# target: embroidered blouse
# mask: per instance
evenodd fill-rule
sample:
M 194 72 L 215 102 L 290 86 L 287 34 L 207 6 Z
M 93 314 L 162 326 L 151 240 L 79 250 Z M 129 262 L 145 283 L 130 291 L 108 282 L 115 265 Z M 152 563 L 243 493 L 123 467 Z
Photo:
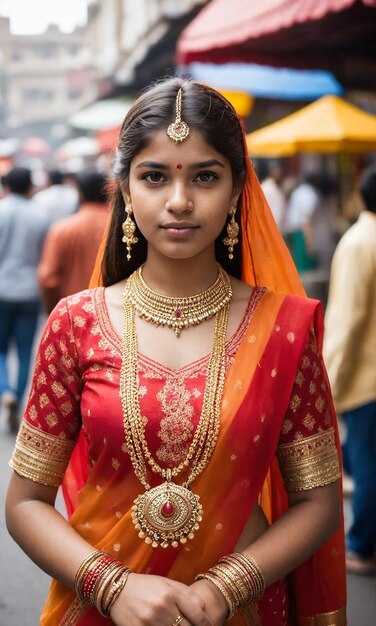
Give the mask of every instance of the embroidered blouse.
M 45 485 L 59 486 L 82 426 L 88 444 L 89 464 L 94 465 L 98 460 L 104 447 L 111 453 L 112 468 L 132 471 L 125 443 L 121 403 L 118 392 L 121 363 L 121 339 L 111 325 L 106 307 L 103 288 L 95 288 L 61 300 L 50 316 L 40 343 L 29 400 L 10 464 L 18 474 Z M 314 335 L 310 331 L 300 362 L 280 437 L 277 456 L 287 490 L 302 490 L 324 485 L 337 480 L 340 473 L 328 400 L 329 391 Z M 149 449 L 162 466 L 174 466 L 184 459 L 200 417 L 209 355 L 175 371 L 141 354 L 138 359 L 139 397 Z M 243 319 L 235 333 L 227 342 L 227 369 L 230 368 L 245 332 L 266 290 L 258 287 L 253 292 Z

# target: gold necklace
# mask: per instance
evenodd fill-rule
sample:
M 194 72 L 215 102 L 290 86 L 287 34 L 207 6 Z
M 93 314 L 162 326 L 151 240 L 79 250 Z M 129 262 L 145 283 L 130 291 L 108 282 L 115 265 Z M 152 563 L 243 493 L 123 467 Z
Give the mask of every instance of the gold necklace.
M 232 289 L 230 279 L 224 270 L 218 265 L 218 275 L 214 283 L 207 289 L 197 294 L 187 297 L 178 298 L 162 295 L 150 288 L 145 281 L 142 274 L 142 265 L 128 280 L 132 287 L 129 291 L 129 296 L 136 311 L 140 317 L 157 325 L 166 326 L 173 329 L 177 337 L 181 331 L 211 318 L 230 302 L 232 295 Z
M 225 349 L 229 309 L 229 302 L 216 313 L 213 348 L 209 359 L 202 411 L 197 428 L 185 459 L 177 466 L 170 469 L 163 469 L 152 456 L 146 441 L 138 394 L 137 343 L 135 324 L 135 309 L 132 296 L 134 281 L 128 279 L 124 292 L 124 312 L 123 353 L 119 393 L 122 405 L 124 429 L 127 447 L 134 471 L 146 491 L 135 499 L 132 509 L 132 520 L 138 535 L 153 547 L 177 547 L 193 537 L 202 519 L 203 511 L 199 496 L 191 491 L 188 487 L 206 467 L 213 453 L 219 433 L 221 401 L 225 378 L 226 353 Z M 147 467 L 166 481 L 157 487 L 151 488 L 148 482 Z M 190 467 L 189 473 L 183 485 L 176 484 L 171 480 Z

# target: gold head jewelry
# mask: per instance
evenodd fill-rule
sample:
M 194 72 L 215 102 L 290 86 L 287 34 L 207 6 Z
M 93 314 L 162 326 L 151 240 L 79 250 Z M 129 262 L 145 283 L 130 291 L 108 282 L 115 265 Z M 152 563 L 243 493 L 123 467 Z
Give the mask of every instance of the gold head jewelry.
M 208 464 L 215 448 L 220 428 L 220 414 L 226 369 L 226 340 L 229 311 L 229 302 L 216 313 L 213 345 L 208 364 L 206 384 L 202 409 L 198 424 L 185 458 L 176 467 L 164 468 L 152 457 L 145 435 L 144 420 L 142 415 L 139 400 L 137 366 L 137 358 L 138 350 L 135 323 L 135 307 L 133 303 L 134 272 L 127 281 L 124 291 L 124 323 L 119 394 L 123 412 L 123 422 L 126 445 L 134 471 L 146 491 L 136 498 L 132 507 L 132 520 L 139 537 L 154 548 L 159 547 L 177 547 L 193 539 L 203 517 L 203 510 L 199 496 L 188 487 L 202 472 Z M 148 470 L 159 476 L 165 481 L 152 489 L 149 483 Z M 185 479 L 182 485 L 174 483 L 172 479 L 185 472 Z
M 207 289 L 193 296 L 179 298 L 167 296 L 158 293 L 148 286 L 143 277 L 143 265 L 128 279 L 128 296 L 138 315 L 142 318 L 156 325 L 166 326 L 172 329 L 179 338 L 181 331 L 211 318 L 230 302 L 232 295 L 232 289 L 230 279 L 224 270 L 218 264 L 218 275 L 214 283 Z
M 231 211 L 231 218 L 227 226 L 227 238 L 223 239 L 223 243 L 228 247 L 229 259 L 233 261 L 233 255 L 234 247 L 239 241 L 238 237 L 239 231 L 239 226 L 235 219 L 236 207 L 233 207 Z
M 189 126 L 181 119 L 182 105 L 182 90 L 180 87 L 176 99 L 176 117 L 175 121 L 168 126 L 167 131 L 167 135 L 176 143 L 184 141 L 189 135 L 190 131 Z
M 132 212 L 132 207 L 129 201 L 127 199 L 127 204 L 125 209 L 127 216 L 125 220 L 122 224 L 123 235 L 122 240 L 126 245 L 127 251 L 127 260 L 130 261 L 131 257 L 131 247 L 137 243 L 138 239 L 135 235 L 136 225 L 131 218 Z

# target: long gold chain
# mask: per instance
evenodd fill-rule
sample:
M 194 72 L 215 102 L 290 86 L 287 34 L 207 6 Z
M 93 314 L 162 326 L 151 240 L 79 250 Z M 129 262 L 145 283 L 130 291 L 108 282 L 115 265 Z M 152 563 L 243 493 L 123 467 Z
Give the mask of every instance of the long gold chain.
M 153 472 L 166 479 L 170 473 L 172 479 L 192 465 L 186 484 L 189 485 L 201 473 L 208 463 L 215 447 L 220 425 L 220 408 L 225 376 L 225 348 L 229 308 L 228 304 L 218 312 L 216 316 L 214 332 L 214 342 L 208 365 L 207 376 L 202 410 L 199 422 L 185 459 L 177 466 L 169 470 L 161 467 L 151 455 L 145 436 L 144 427 L 139 402 L 138 388 L 137 355 L 138 350 L 134 319 L 135 311 L 129 293 L 133 286 L 128 282 L 124 291 L 124 312 L 123 355 L 120 382 L 120 397 L 122 402 L 124 429 L 127 447 L 135 473 L 145 488 L 150 489 L 147 479 L 147 463 Z
M 232 293 L 229 279 L 226 274 L 230 291 L 228 302 L 216 312 L 213 345 L 208 365 L 202 410 L 198 425 L 184 460 L 175 467 L 166 469 L 161 467 L 153 457 L 147 443 L 139 401 L 138 386 L 137 356 L 138 352 L 135 319 L 136 310 L 133 291 L 136 282 L 133 274 L 126 283 L 123 305 L 124 311 L 123 350 L 119 393 L 122 405 L 124 430 L 127 448 L 136 475 L 146 491 L 135 499 L 132 509 L 132 520 L 139 537 L 153 547 L 176 547 L 193 539 L 202 519 L 203 511 L 199 496 L 187 488 L 207 466 L 215 448 L 220 428 L 220 410 L 225 378 L 226 352 L 226 339 L 230 302 Z M 148 482 L 148 467 L 166 481 L 153 489 Z M 189 473 L 183 485 L 175 484 L 171 480 L 184 471 Z
M 188 297 L 180 298 L 166 296 L 158 293 L 149 287 L 142 276 L 142 265 L 128 280 L 128 286 L 127 295 L 140 317 L 157 325 L 167 326 L 173 330 L 178 337 L 182 330 L 198 324 L 213 317 L 230 302 L 232 295 L 232 289 L 230 279 L 224 270 L 218 265 L 218 275 L 214 283 L 207 289 L 197 294 Z

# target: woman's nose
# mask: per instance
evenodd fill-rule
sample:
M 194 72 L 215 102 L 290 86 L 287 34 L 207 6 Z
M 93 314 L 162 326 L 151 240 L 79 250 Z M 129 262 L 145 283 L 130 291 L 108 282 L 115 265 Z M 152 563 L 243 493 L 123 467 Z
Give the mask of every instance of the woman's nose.
M 178 183 L 172 187 L 171 193 L 166 203 L 166 209 L 173 212 L 190 212 L 193 208 L 193 202 L 185 185 L 180 183 Z

